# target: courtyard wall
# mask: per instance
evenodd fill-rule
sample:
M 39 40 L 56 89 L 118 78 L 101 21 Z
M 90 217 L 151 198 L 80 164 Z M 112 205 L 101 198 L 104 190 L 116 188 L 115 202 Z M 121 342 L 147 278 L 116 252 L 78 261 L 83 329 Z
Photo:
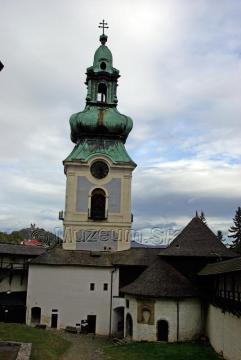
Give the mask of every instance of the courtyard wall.
M 223 355 L 224 358 L 228 360 L 241 360 L 241 319 L 234 315 L 228 312 L 224 312 L 219 308 L 212 305 L 209 305 L 207 317 L 207 326 L 206 331 L 209 338 L 211 344 L 215 350 L 217 352 Z

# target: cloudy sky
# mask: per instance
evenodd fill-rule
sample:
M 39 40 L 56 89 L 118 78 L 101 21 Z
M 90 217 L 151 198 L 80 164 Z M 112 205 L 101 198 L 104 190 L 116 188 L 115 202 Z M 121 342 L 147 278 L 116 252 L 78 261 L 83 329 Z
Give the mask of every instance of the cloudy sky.
M 62 225 L 57 219 L 58 211 L 64 208 L 65 181 L 62 162 L 73 148 L 69 135 L 69 118 L 71 114 L 82 110 L 85 105 L 85 69 L 92 64 L 94 52 L 99 45 L 98 39 L 100 32 L 97 25 L 104 17 L 109 23 L 108 44 L 113 54 L 115 67 L 120 70 L 121 76 L 118 89 L 119 111 L 132 117 L 134 121 L 134 127 L 127 142 L 128 152 L 138 165 L 133 177 L 133 212 L 135 217 L 134 228 L 147 228 L 164 224 L 185 225 L 197 210 L 205 212 L 208 222 L 213 229 L 228 229 L 237 206 L 241 205 L 241 100 L 241 1 L 233 0 L 167 0 L 163 1 L 121 0 L 67 0 L 2 0 L 0 16 L 1 60 L 5 66 L 0 75 L 0 172 L 0 231 L 20 228 L 33 222 L 50 230 Z

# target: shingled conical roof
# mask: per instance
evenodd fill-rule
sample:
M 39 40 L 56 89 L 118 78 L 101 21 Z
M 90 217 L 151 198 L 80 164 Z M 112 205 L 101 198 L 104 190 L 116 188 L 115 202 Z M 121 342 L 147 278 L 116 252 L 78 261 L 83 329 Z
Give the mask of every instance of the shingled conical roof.
M 178 256 L 211 257 L 222 257 L 229 258 L 237 256 L 237 255 L 225 246 L 209 228 L 200 218 L 196 216 L 190 222 L 182 231 L 173 241 L 167 248 L 162 250 L 159 255 L 164 256 Z
M 171 265 L 164 260 L 159 258 L 140 275 L 136 280 L 125 287 L 121 288 L 121 292 L 128 294 L 145 297 L 153 297 L 157 298 L 162 297 L 191 297 L 197 295 L 197 291 L 188 279 Z

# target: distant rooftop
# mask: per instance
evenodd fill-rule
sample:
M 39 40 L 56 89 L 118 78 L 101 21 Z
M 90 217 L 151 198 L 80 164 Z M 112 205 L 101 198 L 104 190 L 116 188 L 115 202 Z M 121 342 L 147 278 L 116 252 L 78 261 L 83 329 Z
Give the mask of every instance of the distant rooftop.
M 40 246 L 42 245 L 40 241 L 35 239 L 30 239 L 28 240 L 23 240 L 21 243 L 21 245 L 28 246 Z

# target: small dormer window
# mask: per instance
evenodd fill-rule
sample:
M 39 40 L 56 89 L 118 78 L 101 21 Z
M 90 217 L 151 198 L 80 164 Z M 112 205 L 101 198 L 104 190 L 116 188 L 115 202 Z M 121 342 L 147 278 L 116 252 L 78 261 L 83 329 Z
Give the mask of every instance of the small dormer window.
M 106 63 L 102 61 L 100 65 L 101 70 L 106 70 Z
M 107 99 L 107 87 L 104 83 L 100 83 L 98 86 L 98 90 L 97 101 L 103 102 L 105 103 Z

